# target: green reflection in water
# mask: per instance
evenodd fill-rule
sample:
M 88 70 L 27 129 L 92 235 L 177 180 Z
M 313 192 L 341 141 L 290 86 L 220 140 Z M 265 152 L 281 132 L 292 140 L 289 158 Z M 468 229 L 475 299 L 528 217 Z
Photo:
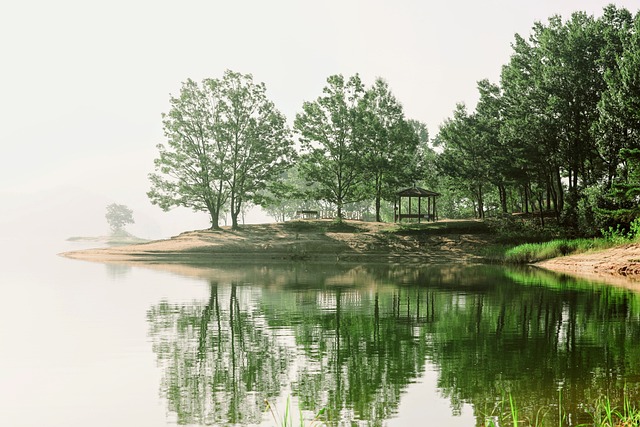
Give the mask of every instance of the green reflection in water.
M 625 383 L 630 398 L 638 402 L 640 381 L 640 306 L 638 294 L 532 270 L 511 270 L 487 266 L 391 267 L 360 266 L 352 267 L 295 264 L 283 267 L 230 267 L 219 274 L 225 282 L 212 282 L 209 301 L 173 305 L 163 301 L 148 311 L 153 347 L 164 370 L 162 392 L 179 424 L 244 424 L 261 422 L 265 398 L 270 400 L 281 394 L 293 393 L 302 408 L 314 413 L 323 408 L 329 425 L 356 423 L 379 425 L 396 414 L 407 385 L 420 379 L 428 363 L 437 369 L 439 393 L 450 400 L 454 417 L 466 403 L 472 406 L 479 426 L 486 415 L 492 413 L 507 392 L 514 396 L 523 417 L 534 418 L 540 408 L 547 408 L 546 421 L 557 426 L 558 389 L 563 389 L 563 409 L 573 423 L 590 421 L 588 405 L 604 394 L 619 403 Z

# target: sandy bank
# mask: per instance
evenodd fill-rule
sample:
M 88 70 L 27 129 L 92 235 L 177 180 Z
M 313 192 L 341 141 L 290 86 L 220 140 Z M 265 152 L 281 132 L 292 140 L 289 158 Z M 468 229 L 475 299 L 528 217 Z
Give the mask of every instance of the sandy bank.
M 202 230 L 186 232 L 172 238 L 139 244 L 67 252 L 60 255 L 70 258 L 97 262 L 133 264 L 213 265 L 220 263 L 282 261 L 352 262 L 357 263 L 380 262 L 423 264 L 483 263 L 486 248 L 495 243 L 495 237 L 482 222 L 474 221 L 443 221 L 412 229 L 401 229 L 392 224 L 345 221 L 341 226 L 329 221 L 291 221 L 277 224 L 248 225 L 237 231 L 226 228 L 220 231 Z M 601 251 L 557 258 L 538 263 L 538 267 L 591 280 L 640 290 L 640 244 L 630 244 Z
M 222 261 L 272 260 L 276 261 L 291 260 L 364 262 L 382 262 L 465 263 L 482 261 L 482 249 L 493 240 L 484 225 L 474 221 L 453 221 L 436 223 L 419 230 L 400 230 L 393 224 L 370 223 L 346 220 L 341 226 L 329 221 L 293 221 L 278 224 L 248 225 L 237 231 L 226 228 L 220 231 L 203 230 L 186 232 L 172 238 L 133 245 L 67 252 L 60 255 L 71 258 L 99 262 L 134 262 L 153 263 L 170 262 L 200 264 Z
M 601 251 L 560 257 L 540 262 L 536 266 L 557 272 L 579 276 L 584 278 L 632 288 L 640 291 L 640 244 L 628 244 Z

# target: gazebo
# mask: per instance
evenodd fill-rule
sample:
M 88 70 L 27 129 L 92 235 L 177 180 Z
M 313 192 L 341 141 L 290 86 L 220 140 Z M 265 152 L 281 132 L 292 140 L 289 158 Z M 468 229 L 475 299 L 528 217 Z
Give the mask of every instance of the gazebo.
M 426 190 L 422 188 L 414 186 L 400 191 L 396 193 L 396 198 L 394 204 L 394 222 L 400 222 L 404 219 L 417 219 L 419 224 L 422 218 L 429 221 L 437 221 L 437 216 L 436 199 L 440 194 L 432 191 Z M 403 213 L 402 210 L 402 204 L 403 198 L 408 199 L 408 211 Z M 417 211 L 412 211 L 412 199 L 417 198 Z M 422 202 L 422 199 L 426 199 L 426 203 Z M 426 204 L 426 212 L 423 210 Z

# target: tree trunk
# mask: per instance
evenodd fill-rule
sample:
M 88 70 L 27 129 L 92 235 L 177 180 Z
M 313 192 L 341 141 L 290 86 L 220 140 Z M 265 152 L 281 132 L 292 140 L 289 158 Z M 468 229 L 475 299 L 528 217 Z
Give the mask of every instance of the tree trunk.
M 501 183 L 498 186 L 502 211 L 505 215 L 508 211 L 507 204 L 507 198 L 506 189 L 505 185 Z
M 219 211 L 214 208 L 211 204 L 212 203 L 207 203 L 207 209 L 209 213 L 210 217 L 210 221 L 211 225 L 210 230 L 220 230 L 219 223 Z
M 232 208 L 231 214 L 232 224 L 232 228 L 233 230 L 237 230 L 239 229 L 238 218 L 238 214 L 240 214 L 236 211 L 235 213 Z
M 477 194 L 478 200 L 478 218 L 480 219 L 484 219 L 484 211 L 483 196 L 482 185 L 478 185 L 478 190 Z
M 543 199 L 543 194 L 541 193 L 539 193 L 538 198 L 538 202 L 540 213 L 540 223 L 542 228 L 544 228 L 545 224 L 544 222 L 543 207 L 542 201 Z
M 241 213 L 241 209 L 242 199 L 239 197 L 235 197 L 235 200 L 232 199 L 231 205 L 231 209 L 232 227 L 233 230 L 238 230 L 239 228 L 238 217 Z
M 556 170 L 556 174 L 557 194 L 557 212 L 559 216 L 560 214 L 564 208 L 564 192 L 562 184 L 562 180 L 559 166 Z
M 238 223 L 237 221 L 238 213 L 236 210 L 236 197 L 235 192 L 232 188 L 231 192 L 230 201 L 230 213 L 232 221 L 232 227 L 233 231 L 238 229 Z
M 376 221 L 378 222 L 382 222 L 380 213 L 381 205 L 381 198 L 378 194 L 378 196 L 376 196 L 375 204 L 376 216 Z

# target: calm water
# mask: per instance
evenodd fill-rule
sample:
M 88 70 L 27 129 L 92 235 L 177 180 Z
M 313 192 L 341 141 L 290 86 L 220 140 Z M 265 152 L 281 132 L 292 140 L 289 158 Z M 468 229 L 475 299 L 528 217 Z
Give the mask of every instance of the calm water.
M 66 247 L 45 247 L 38 251 L 19 245 L 5 255 L 0 280 L 0 426 L 33 426 L 275 425 L 273 417 L 265 408 L 265 399 L 282 415 L 289 400 L 297 418 L 299 409 L 308 420 L 323 409 L 329 425 L 428 425 L 475 426 L 495 412 L 504 395 L 512 394 L 521 410 L 521 418 L 535 415 L 541 407 L 548 409 L 546 420 L 553 423 L 561 390 L 562 406 L 574 424 L 589 420 L 583 404 L 605 394 L 617 400 L 624 390 L 637 402 L 640 391 L 640 294 L 565 278 L 533 270 L 509 270 L 485 266 L 450 266 L 403 267 L 298 264 L 280 265 L 234 265 L 211 268 L 174 266 L 130 267 L 68 260 L 53 255 Z

